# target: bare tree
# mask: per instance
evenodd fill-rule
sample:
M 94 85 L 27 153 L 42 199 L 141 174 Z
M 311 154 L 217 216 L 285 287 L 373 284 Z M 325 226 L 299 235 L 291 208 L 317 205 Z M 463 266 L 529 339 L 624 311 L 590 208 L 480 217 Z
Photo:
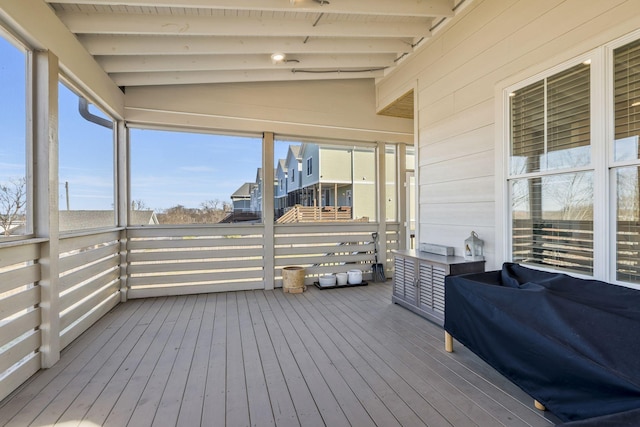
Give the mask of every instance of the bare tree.
M 0 184 L 0 226 L 3 228 L 5 237 L 11 235 L 12 228 L 20 218 L 24 218 L 25 213 L 24 209 L 26 204 L 26 178 L 22 177 L 10 179 L 7 183 Z
M 201 206 L 202 210 L 207 211 L 211 211 L 218 210 L 221 203 L 222 202 L 218 199 L 214 199 L 212 200 L 208 200 L 201 203 Z
M 143 200 L 139 199 L 137 200 L 133 200 L 131 203 L 131 210 L 147 210 L 148 208 L 146 204 Z

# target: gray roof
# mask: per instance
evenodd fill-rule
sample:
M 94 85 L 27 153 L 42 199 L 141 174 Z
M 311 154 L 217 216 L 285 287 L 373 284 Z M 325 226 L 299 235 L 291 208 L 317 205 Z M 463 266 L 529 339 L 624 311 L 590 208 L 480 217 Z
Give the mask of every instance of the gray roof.
M 255 184 L 255 183 L 248 182 L 246 183 L 245 183 L 237 190 L 231 195 L 231 199 L 233 200 L 235 199 L 250 198 L 252 189 Z
M 289 148 L 295 158 L 299 158 L 300 154 L 301 146 L 299 145 L 290 145 Z
M 59 226 L 61 231 L 70 230 L 98 228 L 112 226 L 115 224 L 115 214 L 113 210 L 61 210 L 59 213 Z M 130 212 L 130 223 L 138 225 L 143 224 L 158 224 L 157 218 L 153 210 L 137 210 Z

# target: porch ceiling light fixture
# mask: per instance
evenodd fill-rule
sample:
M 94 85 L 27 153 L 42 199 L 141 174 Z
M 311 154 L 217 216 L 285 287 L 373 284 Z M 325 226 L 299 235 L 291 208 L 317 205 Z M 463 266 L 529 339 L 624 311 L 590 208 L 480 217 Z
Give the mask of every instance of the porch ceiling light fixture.
M 271 56 L 272 63 L 274 64 L 281 63 L 285 61 L 286 55 L 283 53 L 282 53 L 276 52 L 278 53 L 273 53 Z

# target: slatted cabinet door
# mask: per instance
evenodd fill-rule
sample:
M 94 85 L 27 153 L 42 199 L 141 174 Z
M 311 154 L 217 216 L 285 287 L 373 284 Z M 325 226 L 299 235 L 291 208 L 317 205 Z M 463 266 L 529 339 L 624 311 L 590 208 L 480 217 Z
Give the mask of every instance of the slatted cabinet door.
M 432 312 L 437 318 L 444 318 L 444 289 L 445 277 L 447 273 L 444 268 L 425 263 L 419 263 L 418 306 L 421 310 Z
M 394 275 L 394 286 L 393 291 L 395 296 L 404 300 L 411 304 L 416 304 L 418 295 L 417 289 L 416 270 L 416 262 L 414 258 L 396 256 L 394 259 L 395 274 Z

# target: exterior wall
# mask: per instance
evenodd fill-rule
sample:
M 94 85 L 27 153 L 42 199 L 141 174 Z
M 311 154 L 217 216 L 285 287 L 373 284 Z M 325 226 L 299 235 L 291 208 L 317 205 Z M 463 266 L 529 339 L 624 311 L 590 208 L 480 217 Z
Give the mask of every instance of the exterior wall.
M 496 150 L 496 139 L 502 133 L 501 117 L 497 117 L 496 90 L 535 74 L 640 28 L 640 8 L 635 0 L 585 1 L 474 0 L 447 26 L 424 45 L 418 53 L 402 63 L 398 69 L 377 83 L 378 109 L 412 88 L 417 88 L 416 144 L 418 153 L 416 177 L 419 181 L 419 242 L 430 242 L 455 246 L 457 254 L 462 254 L 462 243 L 474 229 L 485 242 L 488 269 L 497 268 L 503 261 L 503 232 L 496 224 L 502 224 L 505 209 L 503 195 L 497 191 L 502 180 L 502 145 Z
M 287 175 L 280 162 L 279 161 L 275 177 L 277 185 L 275 193 L 275 197 L 278 198 L 285 197 L 287 194 Z
M 360 150 L 356 148 L 353 153 L 353 218 L 368 217 L 370 221 L 376 221 L 377 202 L 375 181 L 376 173 L 376 169 L 375 152 L 366 150 Z
M 295 156 L 292 155 L 290 150 L 287 156 L 287 165 L 288 175 L 287 192 L 291 192 L 300 188 L 301 188 L 301 183 L 300 169 L 300 164 Z M 295 177 L 293 181 L 292 182 L 292 177 Z
M 397 204 L 399 201 L 397 197 L 397 192 L 396 177 L 397 173 L 396 162 L 396 155 L 393 151 L 392 153 L 386 152 L 385 157 L 386 170 L 385 171 L 385 187 L 386 219 L 392 221 L 397 221 Z
M 304 144 L 300 155 L 302 160 L 301 169 L 302 167 L 301 176 L 301 182 L 303 188 L 311 185 L 316 184 L 320 181 L 320 176 L 319 153 L 320 149 L 318 144 Z M 312 165 L 312 173 L 307 176 L 307 163 L 308 159 L 311 159 Z
M 321 180 L 324 182 L 336 183 L 351 183 L 352 178 L 351 173 L 352 161 L 351 154 L 343 148 L 337 148 L 335 149 L 329 146 L 323 146 L 323 147 L 320 153 L 320 175 L 322 176 Z

